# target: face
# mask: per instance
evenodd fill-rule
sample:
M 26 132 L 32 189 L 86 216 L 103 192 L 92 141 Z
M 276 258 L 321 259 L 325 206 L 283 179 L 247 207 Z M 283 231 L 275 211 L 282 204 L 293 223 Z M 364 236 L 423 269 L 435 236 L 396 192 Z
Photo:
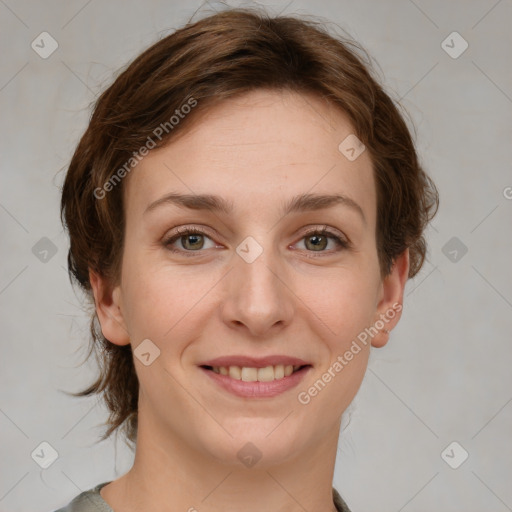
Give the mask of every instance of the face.
M 114 288 L 92 276 L 97 308 L 104 335 L 115 344 L 131 343 L 134 350 L 146 339 L 148 366 L 134 357 L 140 387 L 139 416 L 144 415 L 154 430 L 216 460 L 240 465 L 237 452 L 249 441 L 263 454 L 262 464 L 277 464 L 314 446 L 339 427 L 340 416 L 353 399 L 365 373 L 371 344 L 381 347 L 388 339 L 381 326 L 390 331 L 400 316 L 395 304 L 401 302 L 408 264 L 405 252 L 386 279 L 381 278 L 376 243 L 376 192 L 369 150 L 351 162 L 337 147 L 354 131 L 345 115 L 312 96 L 278 92 L 255 91 L 212 108 L 182 136 L 144 158 L 124 182 L 126 229 L 120 282 Z M 287 365 L 305 367 L 283 377 Z M 235 366 L 244 366 L 241 382 Z

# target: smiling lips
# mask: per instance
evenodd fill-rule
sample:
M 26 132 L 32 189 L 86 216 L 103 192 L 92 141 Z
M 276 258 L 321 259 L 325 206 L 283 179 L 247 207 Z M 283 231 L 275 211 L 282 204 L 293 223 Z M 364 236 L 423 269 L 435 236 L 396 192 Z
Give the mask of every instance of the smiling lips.
M 211 370 L 218 374 L 224 375 L 236 380 L 242 380 L 246 382 L 266 382 L 290 376 L 294 372 L 304 366 L 310 365 L 302 359 L 281 355 L 259 358 L 255 358 L 247 356 L 225 356 L 204 362 L 200 366 Z
M 225 389 L 238 396 L 247 397 L 272 397 L 298 384 L 312 365 L 300 359 L 286 356 L 272 356 L 261 358 L 255 358 L 244 356 L 226 356 L 204 362 L 200 366 L 206 373 Z
M 227 367 L 223 366 L 219 367 L 207 367 L 216 373 L 227 376 L 233 379 L 240 380 L 247 382 L 255 382 L 253 381 L 265 382 L 290 376 L 295 371 L 302 367 L 300 366 L 286 365 L 270 365 L 262 368 L 248 367 L 242 367 L 234 365 Z

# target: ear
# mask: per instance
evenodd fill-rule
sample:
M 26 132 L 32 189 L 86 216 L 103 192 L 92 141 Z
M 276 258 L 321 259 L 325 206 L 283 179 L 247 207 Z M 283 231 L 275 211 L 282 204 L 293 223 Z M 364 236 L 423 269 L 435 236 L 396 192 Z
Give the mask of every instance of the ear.
M 105 338 L 112 343 L 118 345 L 127 345 L 130 341 L 123 315 L 120 302 L 121 294 L 120 286 L 113 287 L 105 277 L 99 275 L 93 271 L 89 269 L 89 278 L 94 296 L 96 312 L 100 323 L 102 332 Z
M 372 346 L 379 348 L 385 345 L 389 339 L 390 332 L 397 324 L 400 318 L 403 307 L 403 294 L 409 271 L 409 249 L 407 249 L 394 260 L 390 273 L 382 280 L 381 291 L 374 324 L 378 331 L 372 340 Z

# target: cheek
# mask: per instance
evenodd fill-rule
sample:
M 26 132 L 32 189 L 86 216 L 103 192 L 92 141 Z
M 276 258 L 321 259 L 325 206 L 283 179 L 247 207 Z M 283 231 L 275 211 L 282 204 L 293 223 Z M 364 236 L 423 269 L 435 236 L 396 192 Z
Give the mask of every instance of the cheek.
M 316 323 L 322 325 L 322 330 L 325 334 L 325 338 L 329 340 L 329 345 L 342 347 L 372 322 L 376 307 L 378 284 L 378 274 L 370 267 L 356 271 L 352 268 L 343 268 L 339 267 L 326 272 L 323 268 L 316 278 L 310 276 L 297 279 L 297 293 L 312 318 L 316 318 Z
M 330 411 L 331 419 L 347 408 L 354 398 L 364 377 L 370 352 L 370 344 L 364 336 L 366 330 L 373 322 L 375 311 L 377 281 L 373 279 L 362 279 L 360 275 L 346 269 L 338 270 L 330 279 L 319 281 L 319 286 L 308 293 L 306 303 L 310 312 L 309 315 L 315 326 L 313 330 L 320 340 L 319 350 L 323 354 L 321 364 L 315 377 L 305 386 L 300 389 L 297 398 L 298 402 L 306 407 L 312 417 L 325 416 L 325 411 Z M 369 268 L 365 275 L 373 275 Z M 326 425 L 330 424 L 326 416 Z
M 194 329 L 201 330 L 204 326 L 197 318 L 206 314 L 205 310 L 213 298 L 216 284 L 223 274 L 215 271 L 201 272 L 198 266 L 171 267 L 164 262 L 153 259 L 144 259 L 142 256 L 131 261 L 127 259 L 123 269 L 123 312 L 130 336 L 136 343 L 142 339 L 149 338 L 162 348 L 172 338 L 175 349 L 179 347 L 180 332 L 186 329 L 188 338 L 195 337 Z

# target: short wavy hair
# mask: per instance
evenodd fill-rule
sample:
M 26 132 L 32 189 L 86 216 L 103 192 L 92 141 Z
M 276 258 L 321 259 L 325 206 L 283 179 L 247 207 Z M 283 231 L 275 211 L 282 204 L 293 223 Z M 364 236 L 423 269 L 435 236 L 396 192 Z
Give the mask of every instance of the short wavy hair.
M 410 253 L 410 278 L 422 267 L 426 255 L 425 228 L 437 210 L 439 200 L 435 185 L 423 170 L 401 108 L 384 91 L 374 74 L 370 57 L 359 45 L 346 36 L 331 35 L 323 22 L 292 16 L 271 16 L 263 11 L 251 9 L 230 9 L 189 24 L 162 39 L 139 55 L 97 99 L 89 124 L 72 157 L 64 182 L 61 201 L 61 217 L 70 237 L 68 264 L 70 278 L 77 282 L 94 305 L 89 275 L 90 269 L 115 283 L 119 280 L 123 248 L 124 227 L 123 182 L 112 182 L 114 176 L 151 139 L 155 140 L 155 128 L 166 125 L 183 105 L 195 103 L 196 107 L 157 139 L 156 146 L 165 145 L 197 119 L 199 113 L 227 99 L 258 89 L 284 90 L 315 95 L 341 110 L 348 116 L 358 137 L 365 145 L 371 156 L 377 192 L 377 223 L 376 242 L 382 276 L 389 274 L 395 258 L 408 248 Z M 103 337 L 95 311 L 91 315 L 91 343 L 88 358 L 94 349 L 100 371 L 96 381 L 75 396 L 101 394 L 110 412 L 103 440 L 119 428 L 132 443 L 136 443 L 139 385 L 134 366 L 131 346 L 116 346 Z

